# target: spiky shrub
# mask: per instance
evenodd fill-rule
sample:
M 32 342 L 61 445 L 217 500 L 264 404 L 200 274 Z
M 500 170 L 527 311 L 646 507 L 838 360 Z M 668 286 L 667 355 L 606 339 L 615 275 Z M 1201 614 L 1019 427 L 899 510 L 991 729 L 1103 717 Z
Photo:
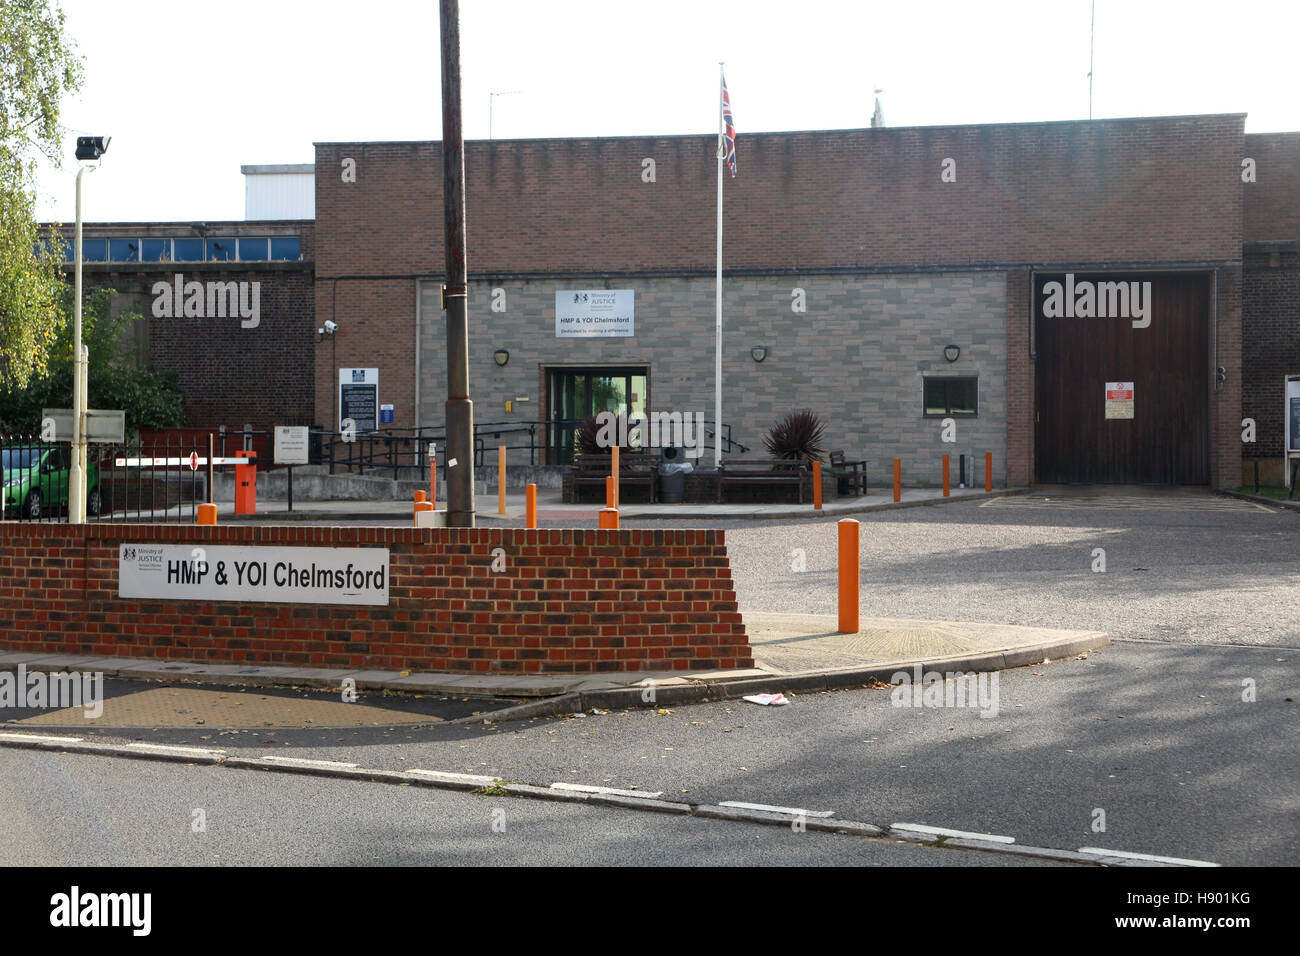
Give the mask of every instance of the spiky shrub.
M 764 439 L 765 446 L 772 457 L 779 460 L 804 460 L 810 462 L 821 459 L 824 450 L 821 444 L 824 426 L 810 409 L 802 409 L 791 412 L 774 424 Z
M 611 445 L 599 443 L 602 427 L 594 415 L 583 420 L 575 432 L 575 441 L 577 450 L 580 455 L 598 455 L 609 456 L 611 452 Z M 620 418 L 614 435 L 627 434 L 627 426 Z M 628 453 L 633 450 L 629 445 L 620 445 L 620 454 Z M 611 429 L 605 428 L 606 433 Z

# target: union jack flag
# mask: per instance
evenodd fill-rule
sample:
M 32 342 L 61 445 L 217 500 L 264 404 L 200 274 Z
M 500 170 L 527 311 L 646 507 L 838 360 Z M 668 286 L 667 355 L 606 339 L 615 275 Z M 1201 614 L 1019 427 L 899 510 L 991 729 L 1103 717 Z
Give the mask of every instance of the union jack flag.
M 723 135 L 724 142 L 720 143 L 729 169 L 733 178 L 736 174 L 736 134 L 729 96 L 724 76 L 723 75 L 721 95 L 722 118 L 724 130 Z

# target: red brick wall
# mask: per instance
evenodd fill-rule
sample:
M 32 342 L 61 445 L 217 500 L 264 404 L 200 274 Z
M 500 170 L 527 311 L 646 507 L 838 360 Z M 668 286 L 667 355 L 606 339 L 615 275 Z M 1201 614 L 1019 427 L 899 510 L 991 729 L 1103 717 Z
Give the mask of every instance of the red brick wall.
M 728 268 L 791 268 L 1234 260 L 1240 258 L 1244 115 L 1223 115 L 978 126 L 902 128 L 741 135 L 738 177 L 726 181 Z M 471 274 L 527 272 L 711 271 L 715 256 L 716 136 L 472 142 L 465 144 L 469 262 Z M 316 144 L 317 274 L 439 275 L 443 272 L 440 143 Z M 356 183 L 342 182 L 341 159 L 356 160 Z M 941 161 L 956 161 L 956 182 L 941 182 Z M 644 158 L 656 160 L 656 183 L 641 181 Z
M 1247 246 L 1243 278 L 1244 335 L 1243 340 L 1243 416 L 1255 418 L 1257 426 L 1256 444 L 1242 443 L 1242 458 L 1251 459 L 1258 457 L 1276 459 L 1278 463 L 1264 465 L 1270 469 L 1279 468 L 1284 453 L 1284 376 L 1300 374 L 1300 241 L 1285 248 Z
M 1300 132 L 1287 133 L 1253 134 L 1245 136 L 1244 156 L 1256 160 L 1256 182 L 1244 184 L 1244 240 L 1248 242 L 1264 240 L 1300 240 Z
M 165 525 L 32 525 L 0 523 L 0 650 L 166 658 L 170 660 L 468 672 L 573 673 L 647 669 L 709 669 L 753 666 L 737 604 L 722 531 L 326 528 Z M 117 595 L 118 548 L 121 543 L 390 548 L 388 607 L 121 599 Z M 507 570 L 492 573 L 493 548 L 505 549 Z
M 415 426 L 415 280 L 410 278 L 376 281 L 317 281 L 315 291 L 315 315 L 319 327 L 331 319 L 339 325 L 332 342 L 327 336 L 315 346 L 315 421 L 330 430 L 338 430 L 338 367 L 379 368 L 379 403 L 394 405 L 394 422 L 381 428 L 409 428 Z M 445 329 L 440 313 L 434 322 L 426 318 L 423 334 L 442 336 L 445 343 Z
M 1240 266 L 1220 268 L 1217 272 L 1217 365 L 1225 369 L 1226 379 L 1216 390 L 1216 372 L 1212 368 L 1206 386 L 1210 391 L 1210 466 L 1211 488 L 1236 488 L 1240 482 L 1242 453 L 1241 432 L 1243 383 L 1242 318 L 1242 270 Z M 1211 342 L 1212 360 L 1215 345 Z

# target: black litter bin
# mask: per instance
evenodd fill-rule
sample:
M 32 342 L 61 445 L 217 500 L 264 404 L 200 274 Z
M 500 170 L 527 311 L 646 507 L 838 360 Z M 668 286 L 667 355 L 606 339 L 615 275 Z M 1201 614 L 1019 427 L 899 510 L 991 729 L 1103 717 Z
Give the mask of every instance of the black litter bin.
M 679 503 L 684 500 L 685 476 L 693 471 L 693 464 L 684 460 L 684 450 L 676 446 L 665 446 L 661 451 L 662 460 L 659 469 L 659 500 L 663 503 Z

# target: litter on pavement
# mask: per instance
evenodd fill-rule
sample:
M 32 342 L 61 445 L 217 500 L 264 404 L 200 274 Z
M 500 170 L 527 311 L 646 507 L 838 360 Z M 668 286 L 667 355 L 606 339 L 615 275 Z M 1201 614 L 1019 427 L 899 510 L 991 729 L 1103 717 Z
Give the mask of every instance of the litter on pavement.
M 775 705 L 785 705 L 790 702 L 782 694 L 779 693 L 775 694 L 761 694 L 746 696 L 741 699 L 764 706 Z

